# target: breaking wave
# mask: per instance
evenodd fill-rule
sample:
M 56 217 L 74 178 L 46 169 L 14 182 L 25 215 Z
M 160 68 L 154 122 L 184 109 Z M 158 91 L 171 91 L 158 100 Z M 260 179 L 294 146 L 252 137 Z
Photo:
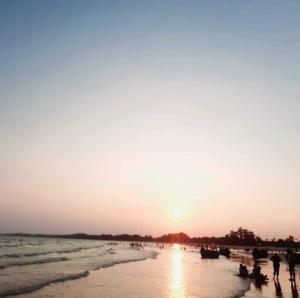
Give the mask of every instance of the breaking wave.
M 3 269 L 11 267 L 19 266 L 23 266 L 39 264 L 43 264 L 57 262 L 61 262 L 69 260 L 70 259 L 66 257 L 63 257 L 59 258 L 51 258 L 32 260 L 26 260 L 15 262 L 10 263 L 5 265 L 0 265 L 0 269 Z
M 63 254 L 79 252 L 83 250 L 87 250 L 91 249 L 98 248 L 102 247 L 102 244 L 101 246 L 87 247 L 80 247 L 68 249 L 54 250 L 45 251 L 40 252 L 24 253 L 18 253 L 6 254 L 0 255 L 0 259 L 3 258 L 18 258 L 29 257 L 40 256 L 50 254 Z
M 138 249 L 140 250 L 134 250 L 127 246 L 121 245 L 111 248 L 104 242 L 98 242 L 82 240 L 71 241 L 63 241 L 43 240 L 44 244 L 39 247 L 40 239 L 30 239 L 30 241 L 20 241 L 14 238 L 14 241 L 2 241 L 1 245 L 11 245 L 8 247 L 0 247 L 0 297 L 12 296 L 30 292 L 37 290 L 51 284 L 69 280 L 82 278 L 87 276 L 91 270 L 96 270 L 101 268 L 105 268 L 124 263 L 134 262 L 156 257 L 157 253 L 153 251 Z M 19 246 L 20 243 L 24 243 L 24 247 Z M 61 256 L 56 254 L 67 254 Z
M 64 282 L 64 281 L 77 279 L 88 276 L 89 275 L 89 271 L 85 271 L 80 273 L 74 274 L 65 275 L 60 277 L 55 278 L 40 282 L 33 285 L 30 285 L 16 288 L 7 290 L 8 291 L 0 292 L 0 297 L 5 297 L 9 296 L 22 294 L 31 292 L 39 289 L 51 284 L 59 282 Z

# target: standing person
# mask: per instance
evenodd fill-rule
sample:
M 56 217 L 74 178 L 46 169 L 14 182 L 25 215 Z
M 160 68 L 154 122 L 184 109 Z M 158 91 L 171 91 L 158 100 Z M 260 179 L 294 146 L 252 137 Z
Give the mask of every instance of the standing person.
M 289 267 L 290 277 L 290 281 L 295 281 L 295 265 L 296 263 L 295 256 L 292 250 L 288 250 L 287 253 L 287 259 Z
M 278 280 L 279 275 L 280 263 L 281 259 L 276 252 L 271 258 L 271 260 L 273 263 L 273 278 L 277 277 Z

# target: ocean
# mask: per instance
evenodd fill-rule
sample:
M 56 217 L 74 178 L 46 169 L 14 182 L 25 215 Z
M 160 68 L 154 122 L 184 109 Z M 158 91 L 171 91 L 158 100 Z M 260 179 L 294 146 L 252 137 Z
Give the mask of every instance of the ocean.
M 48 238 L 4 237 L 0 237 L 0 297 L 4 296 L 29 292 L 43 287 L 52 283 L 59 282 L 86 277 L 91 271 L 111 266 L 122 263 L 142 260 L 155 257 L 157 253 L 154 251 L 138 249 L 129 247 L 128 243 L 124 243 L 117 246 L 110 242 L 97 241 L 91 240 L 73 240 Z
M 172 298 L 193 297 L 215 298 L 222 297 L 276 297 L 276 290 L 271 280 L 268 285 L 258 288 L 248 279 L 242 279 L 237 275 L 240 262 L 246 263 L 249 267 L 253 265 L 251 257 L 245 252 L 234 252 L 233 258 L 229 259 L 222 256 L 217 260 L 209 259 L 201 259 L 199 251 L 191 247 L 185 247 L 178 245 L 165 245 L 164 249 L 160 249 L 157 244 L 151 243 L 144 244 L 140 247 L 131 247 L 128 242 L 115 242 L 92 240 L 75 240 L 48 238 L 16 237 L 0 236 L 0 297 L 13 296 L 32 298 L 60 297 L 71 298 L 81 297 L 85 298 L 102 297 L 168 297 Z M 293 297 L 289 286 L 286 264 L 282 264 L 282 291 L 286 297 Z M 263 260 L 261 264 L 263 271 L 269 275 L 273 273 L 269 260 Z

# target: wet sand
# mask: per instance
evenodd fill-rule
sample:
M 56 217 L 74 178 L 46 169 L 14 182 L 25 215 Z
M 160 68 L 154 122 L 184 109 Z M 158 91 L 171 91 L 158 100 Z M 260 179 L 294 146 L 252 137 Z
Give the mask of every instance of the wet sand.
M 272 276 L 272 263 L 268 261 L 266 262 L 261 262 L 262 272 L 268 275 L 270 278 L 268 285 L 264 285 L 260 288 L 255 287 L 248 279 L 244 280 L 236 276 L 241 261 L 251 266 L 253 262 L 249 256 L 236 256 L 229 260 L 223 257 L 217 260 L 202 260 L 197 252 L 189 250 L 185 251 L 179 248 L 179 245 L 159 250 L 160 254 L 156 259 L 149 259 L 142 261 L 123 264 L 118 265 L 108 268 L 92 271 L 88 277 L 77 280 L 54 284 L 29 294 L 17 296 L 20 297 L 37 297 L 41 298 L 58 297 L 74 298 L 79 297 L 170 297 L 263 297 L 297 297 L 296 292 L 292 293 L 290 282 L 288 281 L 289 275 L 286 262 L 282 263 L 279 281 L 281 288 L 281 295 L 277 292 Z M 299 267 L 298 269 L 296 282 L 300 283 Z

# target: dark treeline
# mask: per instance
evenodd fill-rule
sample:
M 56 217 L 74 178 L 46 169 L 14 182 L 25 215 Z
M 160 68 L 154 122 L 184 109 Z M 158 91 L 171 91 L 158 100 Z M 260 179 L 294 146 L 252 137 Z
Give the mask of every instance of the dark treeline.
M 300 248 L 300 241 L 296 241 L 294 237 L 290 235 L 285 239 L 276 239 L 274 238 L 270 240 L 266 239 L 264 240 L 251 231 L 241 227 L 235 231 L 231 231 L 223 237 L 190 237 L 184 233 L 175 233 L 167 234 L 157 237 L 153 237 L 149 235 L 142 236 L 137 234 L 129 235 L 131 234 L 122 234 L 114 235 L 110 234 L 92 235 L 82 233 L 70 234 L 66 235 L 28 234 L 23 233 L 3 234 L 2 235 L 14 236 L 31 237 L 63 238 L 64 239 L 82 239 L 97 240 L 120 241 L 149 242 L 179 243 L 185 243 L 210 245 L 212 244 L 222 246 L 261 246 L 284 247 L 289 247 Z

